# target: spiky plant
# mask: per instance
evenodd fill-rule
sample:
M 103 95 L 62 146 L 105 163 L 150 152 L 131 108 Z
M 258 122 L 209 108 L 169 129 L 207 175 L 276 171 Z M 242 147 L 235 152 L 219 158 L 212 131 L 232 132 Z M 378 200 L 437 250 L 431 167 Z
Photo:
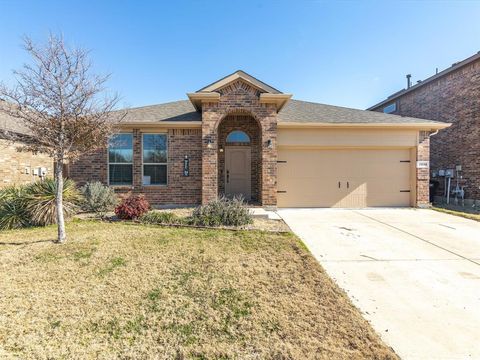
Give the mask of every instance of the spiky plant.
M 48 178 L 43 181 L 39 181 L 32 184 L 27 188 L 26 208 L 31 218 L 32 222 L 36 225 L 44 226 L 56 223 L 57 214 L 56 213 L 56 183 L 54 179 Z M 63 189 L 63 209 L 66 217 L 73 215 L 77 209 L 77 203 L 80 197 L 74 181 L 69 179 L 65 179 Z
M 2 230 L 19 228 L 31 225 L 30 217 L 26 208 L 26 186 L 10 186 L 0 191 L 0 229 Z

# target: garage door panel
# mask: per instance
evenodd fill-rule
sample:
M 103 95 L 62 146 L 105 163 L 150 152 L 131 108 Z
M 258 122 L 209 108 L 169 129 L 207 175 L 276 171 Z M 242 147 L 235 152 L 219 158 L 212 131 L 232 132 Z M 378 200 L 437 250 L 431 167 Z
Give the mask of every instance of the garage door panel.
M 347 149 L 332 150 L 310 149 L 280 149 L 278 156 L 279 161 L 278 168 L 278 207 L 356 207 L 379 206 L 410 206 L 410 193 L 404 191 L 410 191 L 410 163 L 404 162 L 409 160 L 410 153 L 408 149 L 357 150 Z

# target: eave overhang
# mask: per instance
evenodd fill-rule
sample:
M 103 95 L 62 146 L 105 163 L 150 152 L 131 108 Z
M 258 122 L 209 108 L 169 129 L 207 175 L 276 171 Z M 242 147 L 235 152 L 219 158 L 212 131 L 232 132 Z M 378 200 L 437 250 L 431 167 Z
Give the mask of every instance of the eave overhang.
M 213 103 L 218 102 L 220 98 L 220 94 L 216 92 L 199 92 L 195 93 L 187 93 L 187 95 L 197 111 L 201 111 L 202 105 L 202 103 Z
M 411 129 L 429 131 L 437 131 L 451 126 L 451 123 L 311 123 L 289 122 L 278 122 L 277 127 L 280 128 L 345 128 L 368 129 Z
M 263 93 L 261 94 L 260 95 L 260 103 L 271 103 L 275 104 L 277 109 L 277 113 L 283 108 L 292 96 L 292 94 L 282 94 L 284 93 L 279 94 Z
M 148 121 L 144 122 L 122 122 L 115 125 L 120 128 L 126 128 L 124 127 L 133 128 L 190 128 L 201 128 L 201 121 L 167 121 L 151 122 Z

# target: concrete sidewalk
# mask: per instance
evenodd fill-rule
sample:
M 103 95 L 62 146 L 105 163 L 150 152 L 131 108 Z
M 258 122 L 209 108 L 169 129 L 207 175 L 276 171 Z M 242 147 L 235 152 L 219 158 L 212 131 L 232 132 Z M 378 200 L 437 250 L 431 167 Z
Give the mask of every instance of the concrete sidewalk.
M 385 341 L 404 359 L 480 359 L 480 223 L 430 210 L 408 209 L 375 209 L 355 210 L 333 209 L 283 209 L 278 212 L 295 233 L 303 240 L 330 276 L 347 292 L 351 299 Z

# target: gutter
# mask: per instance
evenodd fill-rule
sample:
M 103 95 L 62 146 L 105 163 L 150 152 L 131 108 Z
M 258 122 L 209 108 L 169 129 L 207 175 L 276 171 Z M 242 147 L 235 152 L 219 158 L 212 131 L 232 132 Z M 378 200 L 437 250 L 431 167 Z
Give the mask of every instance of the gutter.
M 282 128 L 345 128 L 368 129 L 410 129 L 432 131 L 440 130 L 451 126 L 451 123 L 432 122 L 420 123 L 310 123 L 288 122 L 278 122 L 277 127 L 281 129 Z

